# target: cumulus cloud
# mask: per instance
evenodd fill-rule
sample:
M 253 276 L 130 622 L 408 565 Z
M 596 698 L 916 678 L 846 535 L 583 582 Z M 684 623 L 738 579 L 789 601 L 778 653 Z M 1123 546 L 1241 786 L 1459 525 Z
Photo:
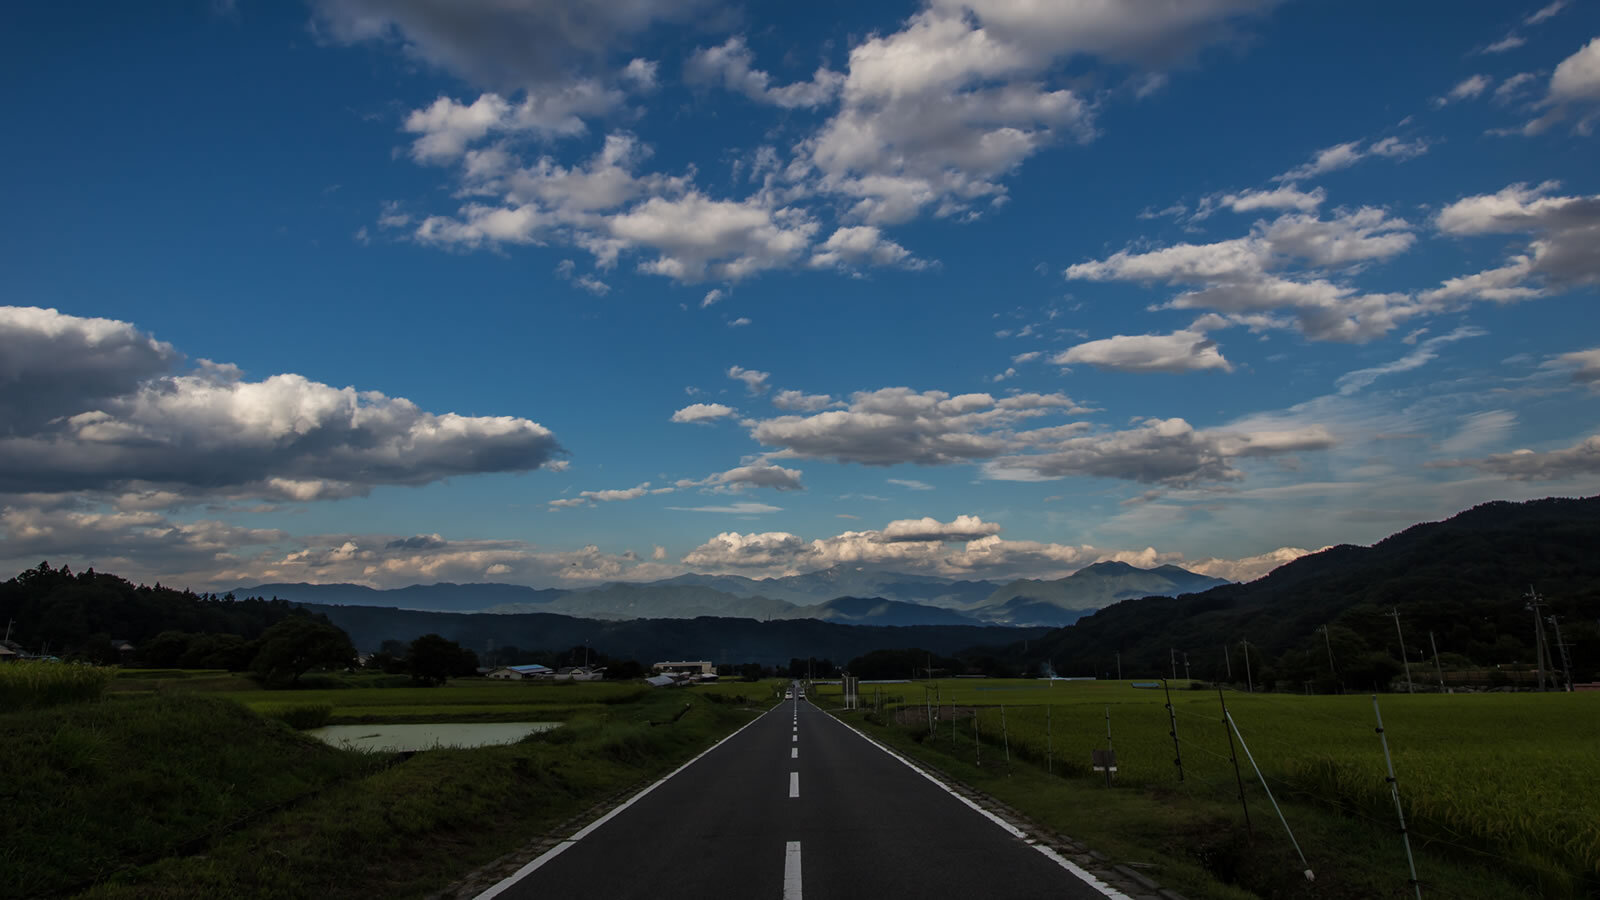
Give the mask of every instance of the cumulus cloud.
M 773 406 L 779 409 L 797 411 L 816 411 L 829 408 L 840 404 L 827 394 L 807 394 L 797 390 L 783 390 L 774 395 L 772 402 Z
M 810 540 L 789 532 L 741 533 L 724 531 L 685 555 L 683 562 L 696 571 L 778 575 L 812 571 L 840 564 L 886 566 L 898 571 L 962 578 L 1062 577 L 1095 561 L 1114 560 L 1147 567 L 1183 560 L 1181 554 L 1154 550 L 1103 550 L 1087 545 L 1077 546 L 1033 541 L 1007 540 L 999 536 L 999 526 L 965 514 L 946 524 L 932 518 L 892 521 L 880 530 L 848 531 L 828 537 Z
M 1167 301 L 1168 308 L 1215 310 L 1253 328 L 1292 325 L 1315 340 L 1364 341 L 1387 332 L 1399 322 L 1420 312 L 1418 302 L 1404 294 L 1364 294 L 1311 272 L 1292 278 L 1295 266 L 1352 267 L 1393 257 L 1409 250 L 1416 240 L 1411 224 L 1374 207 L 1339 212 L 1328 219 L 1294 212 L 1254 224 L 1248 236 L 1200 245 L 1183 243 L 1155 250 L 1124 250 L 1104 259 L 1075 264 L 1064 271 L 1068 280 L 1152 282 L 1196 287 Z M 1286 311 L 1294 318 L 1280 321 L 1264 314 Z
M 696 484 L 710 486 L 714 489 L 740 490 L 751 487 L 765 487 L 781 491 L 804 490 L 801 471 L 770 464 L 757 463 L 737 467 L 714 475 Z
M 1282 547 L 1267 553 L 1233 560 L 1212 558 L 1181 564 L 1184 568 L 1197 573 L 1236 582 L 1247 582 L 1260 578 L 1280 566 L 1313 552 L 1308 550 L 1292 547 Z
M 998 457 L 982 464 L 984 477 L 995 480 L 1040 481 L 1083 476 L 1172 485 L 1240 480 L 1244 475 L 1232 465 L 1236 459 L 1273 456 L 1332 447 L 1336 442 L 1326 427 L 1315 425 L 1284 431 L 1239 431 L 1224 429 L 1197 430 L 1181 418 L 1148 420 L 1133 429 L 1067 437 L 1051 445 L 1042 453 Z
M 930 517 L 912 520 L 898 520 L 889 522 L 881 532 L 882 540 L 888 543 L 942 541 L 973 541 L 1000 533 L 1001 527 L 995 523 L 983 522 L 978 516 L 960 515 L 947 524 Z
M 765 446 L 781 448 L 780 455 L 805 458 L 830 458 L 838 461 L 887 466 L 902 463 L 937 465 L 990 458 L 1017 444 L 1009 429 L 1017 424 L 1036 417 L 1087 411 L 1062 394 L 1019 394 L 999 399 L 983 393 L 952 396 L 942 391 L 919 392 L 899 387 L 853 394 L 847 409 L 824 411 L 811 416 L 790 415 L 751 422 L 751 436 Z
M 126 323 L 82 318 L 35 308 L 4 307 L 0 309 L 0 376 L 8 386 L 3 402 L 18 409 L 0 444 L 0 492 L 124 491 L 157 488 L 194 496 L 257 496 L 307 500 L 360 495 L 381 484 L 424 484 L 457 475 L 538 469 L 563 452 L 551 431 L 517 416 L 475 417 L 425 412 L 409 401 L 351 387 L 336 388 L 290 373 L 255 382 L 245 380 L 237 367 L 205 362 L 188 374 L 163 374 L 176 353 Z M 11 386 L 44 385 L 17 400 Z
M 758 102 L 786 108 L 813 107 L 829 102 L 836 96 L 844 82 L 844 75 L 820 66 L 809 81 L 793 83 L 782 87 L 773 85 L 770 74 L 754 67 L 754 57 L 742 35 L 735 35 L 719 46 L 699 49 L 690 58 L 685 67 L 685 78 L 692 83 L 718 85 Z
M 748 369 L 736 365 L 730 367 L 726 373 L 729 378 L 740 381 L 745 384 L 747 392 L 752 396 L 763 394 L 769 389 L 768 381 L 771 373 Z
M 1051 358 L 1052 363 L 1065 366 L 1082 363 L 1116 371 L 1173 373 L 1210 370 L 1232 371 L 1232 366 L 1221 354 L 1216 342 L 1200 331 L 1185 329 L 1165 335 L 1116 336 L 1077 345 Z
M 1491 234 L 1526 234 L 1532 237 L 1522 252 L 1514 253 L 1503 266 L 1452 279 L 1421 295 L 1426 300 L 1434 302 L 1476 298 L 1500 302 L 1517 301 L 1600 282 L 1600 196 L 1551 196 L 1561 185 L 1552 180 L 1533 187 L 1518 182 L 1494 194 L 1467 197 L 1443 208 L 1433 222 L 1445 234 L 1464 237 Z
M 866 262 L 886 266 L 896 266 L 914 270 L 926 268 L 928 263 L 911 255 L 904 247 L 884 237 L 878 228 L 871 226 L 849 226 L 839 228 L 825 241 L 817 247 L 810 260 L 810 265 L 817 268 L 838 267 L 852 268 Z
M 672 415 L 670 421 L 680 423 L 706 424 L 734 414 L 735 410 L 729 406 L 713 403 L 695 403 L 678 410 Z
M 460 159 L 471 144 L 491 135 L 526 135 L 543 139 L 578 136 L 587 132 L 585 117 L 604 114 L 623 102 L 622 92 L 605 88 L 595 81 L 586 80 L 569 83 L 557 91 L 529 96 L 515 104 L 494 93 L 485 93 L 469 105 L 443 96 L 427 107 L 415 110 L 408 115 L 403 126 L 406 132 L 418 135 L 412 146 L 412 158 L 421 163 L 448 163 Z

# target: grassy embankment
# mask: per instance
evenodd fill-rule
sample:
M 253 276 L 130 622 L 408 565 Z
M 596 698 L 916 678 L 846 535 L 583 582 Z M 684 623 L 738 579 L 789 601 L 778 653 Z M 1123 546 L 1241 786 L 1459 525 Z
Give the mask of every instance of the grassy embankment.
M 1305 883 L 1298 859 L 1242 749 L 1237 751 L 1256 837 L 1247 838 L 1218 697 L 1214 691 L 1175 691 L 1172 696 L 1186 777 L 1179 783 L 1164 694 L 1119 683 L 947 680 L 934 685 L 945 709 L 930 737 L 923 683 L 862 687 L 863 706 L 884 695 L 885 714 L 851 713 L 846 717 L 892 745 L 1120 860 L 1154 863 L 1153 877 L 1194 897 L 1375 897 L 1408 895 L 1407 870 L 1369 696 L 1316 697 L 1228 693 L 1229 710 L 1318 878 Z M 1600 897 L 1600 775 L 1594 768 L 1594 747 L 1600 744 L 1600 695 L 1473 694 L 1379 697 L 1424 894 L 1460 897 Z M 1111 791 L 1090 767 L 1090 749 L 1105 748 L 1107 708 L 1120 771 Z M 818 686 L 815 699 L 824 706 L 837 705 L 838 687 Z
M 454 685 L 427 690 L 412 703 L 371 703 L 359 695 L 409 695 L 413 689 L 333 691 L 336 710 L 387 708 L 400 721 L 455 720 L 453 700 L 480 715 L 484 706 L 500 707 L 494 718 L 562 719 L 566 726 L 514 745 L 400 755 L 364 754 L 334 749 L 254 711 L 223 693 L 172 689 L 172 684 L 201 678 L 172 679 L 158 692 L 123 694 L 1 714 L 0 794 L 8 814 L 0 819 L 0 898 L 51 894 L 114 898 L 247 896 L 272 898 L 414 896 L 443 889 L 467 871 L 513 850 L 608 798 L 649 782 L 748 720 L 776 696 L 770 684 L 650 692 L 619 685 Z M 306 691 L 272 695 L 274 702 L 300 704 Z M 502 703 L 481 702 L 490 690 Z

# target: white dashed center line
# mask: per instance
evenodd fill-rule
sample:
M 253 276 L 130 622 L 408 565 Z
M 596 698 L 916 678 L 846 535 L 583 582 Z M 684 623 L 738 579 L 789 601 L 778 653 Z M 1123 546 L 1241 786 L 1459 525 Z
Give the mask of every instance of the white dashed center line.
M 798 798 L 799 794 L 799 776 L 798 772 L 791 772 L 789 786 L 789 798 Z
M 802 900 L 801 851 L 801 843 L 797 841 L 789 841 L 786 846 L 786 856 L 784 872 L 783 900 Z
M 798 748 L 791 748 L 791 759 L 798 758 Z

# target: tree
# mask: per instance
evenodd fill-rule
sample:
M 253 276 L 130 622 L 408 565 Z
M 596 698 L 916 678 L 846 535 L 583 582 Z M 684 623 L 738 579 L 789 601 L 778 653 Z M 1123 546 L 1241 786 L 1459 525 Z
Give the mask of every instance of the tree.
M 450 677 L 470 676 L 476 674 L 478 659 L 473 651 L 463 649 L 457 642 L 449 640 L 437 634 L 427 634 L 419 637 L 412 642 L 406 656 L 407 665 L 413 680 L 425 685 L 442 685 Z
M 261 636 L 259 649 L 250 667 L 261 675 L 266 686 L 294 685 L 302 674 L 317 666 L 348 666 L 357 655 L 348 635 L 336 626 L 301 616 L 292 616 L 270 627 Z

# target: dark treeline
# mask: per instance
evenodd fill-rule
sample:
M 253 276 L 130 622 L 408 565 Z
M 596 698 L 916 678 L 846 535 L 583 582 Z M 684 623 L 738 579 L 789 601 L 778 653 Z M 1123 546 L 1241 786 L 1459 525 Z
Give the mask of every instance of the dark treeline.
M 30 651 L 75 656 L 101 662 L 122 661 L 111 641 L 126 641 L 141 649 L 165 631 L 189 635 L 234 636 L 240 645 L 258 639 L 272 626 L 295 615 L 326 623 L 327 618 L 307 612 L 284 600 L 198 594 L 160 586 L 135 585 L 122 578 L 90 569 L 74 574 L 68 565 L 55 570 L 46 562 L 0 584 L 0 619 L 10 624 L 12 639 Z M 219 646 L 206 651 L 226 658 L 228 652 Z M 186 652 L 187 642 L 167 641 L 167 651 L 181 643 Z M 178 660 L 163 658 L 162 665 L 176 665 Z M 223 663 L 212 667 L 231 668 Z
M 1414 682 L 1436 684 L 1430 630 L 1444 669 L 1512 670 L 1535 665 L 1534 615 L 1524 598 L 1531 584 L 1548 604 L 1542 614 L 1556 616 L 1577 682 L 1600 679 L 1600 498 L 1487 503 L 1442 522 L 1416 525 L 1369 548 L 1343 545 L 1301 558 L 1252 583 L 1230 585 L 1176 598 L 1152 597 L 1121 602 L 1028 645 L 1015 644 L 1004 654 L 1019 666 L 1035 668 L 1048 661 L 1063 675 L 1114 674 L 1118 652 L 1125 677 L 1171 674 L 1171 650 L 1179 651 L 1177 673 L 1182 678 L 1185 652 L 1194 678 L 1246 681 L 1245 656 L 1250 655 L 1249 679 L 1287 689 L 1370 689 L 1402 674 L 1402 653 L 1393 612 L 1397 611 Z M 1563 665 L 1553 623 L 1544 624 L 1552 664 Z

